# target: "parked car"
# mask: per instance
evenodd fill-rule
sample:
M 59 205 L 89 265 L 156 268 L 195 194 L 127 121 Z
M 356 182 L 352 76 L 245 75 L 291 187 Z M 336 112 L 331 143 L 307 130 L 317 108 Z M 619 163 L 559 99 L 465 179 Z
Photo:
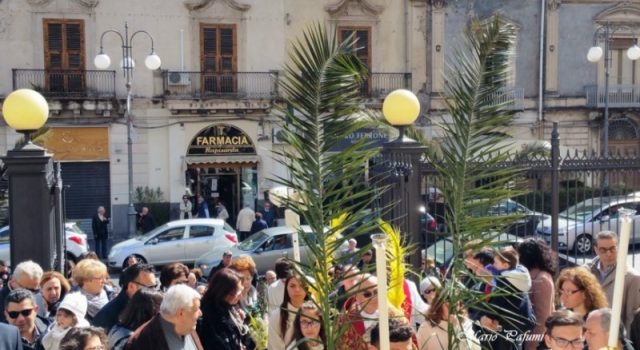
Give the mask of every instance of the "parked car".
M 216 247 L 227 248 L 237 243 L 237 235 L 235 230 L 222 219 L 187 219 L 169 222 L 143 235 L 118 243 L 111 248 L 108 258 L 108 265 L 112 268 L 125 268 L 127 256 L 133 255 L 143 262 L 154 265 L 162 265 L 173 262 L 181 262 L 189 265 L 194 263 L 196 259 L 206 252 Z
M 532 210 L 521 204 L 511 199 L 505 199 L 494 205 L 485 207 L 479 207 L 470 215 L 477 216 L 492 216 L 521 215 L 521 218 L 513 222 L 507 227 L 503 229 L 505 233 L 511 234 L 523 237 L 535 235 L 538 225 L 547 215 L 543 213 Z M 445 217 L 446 203 L 429 203 L 429 208 L 428 217 L 423 217 L 422 220 L 423 233 L 426 237 L 427 244 L 432 243 L 440 238 L 449 236 L 445 222 Z M 430 229 L 429 225 L 435 226 L 435 229 Z M 429 220 L 435 218 L 434 222 Z
M 88 251 L 87 236 L 74 222 L 67 222 L 65 225 L 66 247 L 66 258 L 74 261 L 75 262 L 79 260 Z M 0 259 L 10 264 L 10 237 L 9 226 L 0 227 Z
M 633 193 L 626 196 L 598 197 L 585 200 L 559 213 L 558 224 L 558 236 L 560 249 L 573 251 L 580 254 L 587 254 L 592 252 L 592 241 L 595 234 L 603 230 L 618 231 L 618 215 L 617 210 L 622 207 L 634 210 L 640 209 L 640 193 Z M 543 237 L 547 242 L 551 242 L 551 217 L 547 215 L 537 228 L 537 233 Z M 630 243 L 640 242 L 640 212 L 636 212 L 632 219 L 634 223 L 630 239 Z
M 231 248 L 220 247 L 216 247 L 203 255 L 196 261 L 195 266 L 201 268 L 205 276 L 209 276 L 211 269 L 220 263 L 224 250 L 230 250 L 235 257 L 242 255 L 248 255 L 252 257 L 256 264 L 258 274 L 264 274 L 266 271 L 274 268 L 276 260 L 282 256 L 293 258 L 292 239 L 291 241 L 292 230 L 288 227 L 282 226 L 265 229 L 255 233 L 237 245 Z M 299 239 L 300 246 L 301 262 L 309 262 L 310 255 L 303 239 Z M 307 233 L 311 233 L 311 227 L 304 225 L 300 227 Z M 275 242 L 282 242 L 284 246 L 280 245 L 276 246 Z

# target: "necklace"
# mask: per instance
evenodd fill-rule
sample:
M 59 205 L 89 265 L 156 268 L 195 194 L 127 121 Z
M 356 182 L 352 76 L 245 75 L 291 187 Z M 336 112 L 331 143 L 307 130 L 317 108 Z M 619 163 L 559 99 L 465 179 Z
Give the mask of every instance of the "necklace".
M 239 316 L 236 309 L 232 307 L 229 311 L 230 317 L 236 327 L 239 331 L 241 336 L 243 336 L 247 334 L 249 330 L 247 326 L 240 320 L 240 314 Z

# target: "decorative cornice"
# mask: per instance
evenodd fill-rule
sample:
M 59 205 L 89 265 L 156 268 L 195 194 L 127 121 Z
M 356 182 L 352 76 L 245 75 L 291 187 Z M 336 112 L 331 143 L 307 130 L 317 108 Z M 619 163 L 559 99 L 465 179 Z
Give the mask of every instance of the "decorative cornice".
M 446 0 L 430 0 L 432 6 L 437 9 L 441 9 L 445 7 L 446 7 Z
M 414 7 L 425 7 L 428 2 L 428 0 L 410 0 L 410 1 Z
M 184 5 L 191 11 L 198 11 L 209 7 L 217 0 L 185 0 Z M 251 5 L 245 4 L 240 3 L 235 0 L 223 0 L 228 6 L 236 10 L 244 12 L 249 10 L 251 7 Z
M 384 8 L 383 6 L 372 4 L 367 0 L 339 0 L 335 3 L 326 6 L 325 9 L 330 15 L 336 15 L 341 11 L 351 2 L 357 2 L 360 7 L 363 11 L 363 12 L 368 13 L 374 16 L 378 16 L 383 12 Z
M 99 4 L 99 0 L 74 0 L 75 2 L 80 4 L 88 8 L 95 8 Z
M 33 6 L 42 6 L 46 5 L 52 1 L 50 0 L 26 0 L 27 2 L 28 3 Z
M 630 20 L 634 22 L 640 21 L 640 6 L 626 3 L 621 3 L 611 7 L 597 14 L 594 18 L 596 22 L 603 22 L 607 21 L 616 22 L 626 22 Z
M 562 2 L 562 0 L 549 0 L 547 4 L 547 9 L 550 11 L 554 11 L 558 10 Z

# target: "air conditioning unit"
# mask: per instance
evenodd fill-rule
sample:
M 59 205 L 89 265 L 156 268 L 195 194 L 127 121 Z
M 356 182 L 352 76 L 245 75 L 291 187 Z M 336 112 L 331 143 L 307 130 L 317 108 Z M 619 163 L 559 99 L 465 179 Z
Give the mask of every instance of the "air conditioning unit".
M 168 75 L 168 85 L 171 86 L 181 86 L 190 85 L 191 83 L 190 77 L 189 73 L 175 72 L 169 72 Z
M 283 131 L 284 132 L 282 127 L 278 126 L 274 126 L 272 130 L 272 140 L 273 144 L 286 144 L 286 140 L 285 142 Z

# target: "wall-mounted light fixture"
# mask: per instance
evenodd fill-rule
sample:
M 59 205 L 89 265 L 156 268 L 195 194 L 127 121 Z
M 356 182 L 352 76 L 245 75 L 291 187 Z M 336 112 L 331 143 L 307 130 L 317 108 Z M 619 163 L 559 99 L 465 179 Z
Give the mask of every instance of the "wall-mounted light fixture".
M 435 48 L 436 50 L 436 52 L 440 52 L 441 50 L 441 45 L 439 44 L 437 44 Z

